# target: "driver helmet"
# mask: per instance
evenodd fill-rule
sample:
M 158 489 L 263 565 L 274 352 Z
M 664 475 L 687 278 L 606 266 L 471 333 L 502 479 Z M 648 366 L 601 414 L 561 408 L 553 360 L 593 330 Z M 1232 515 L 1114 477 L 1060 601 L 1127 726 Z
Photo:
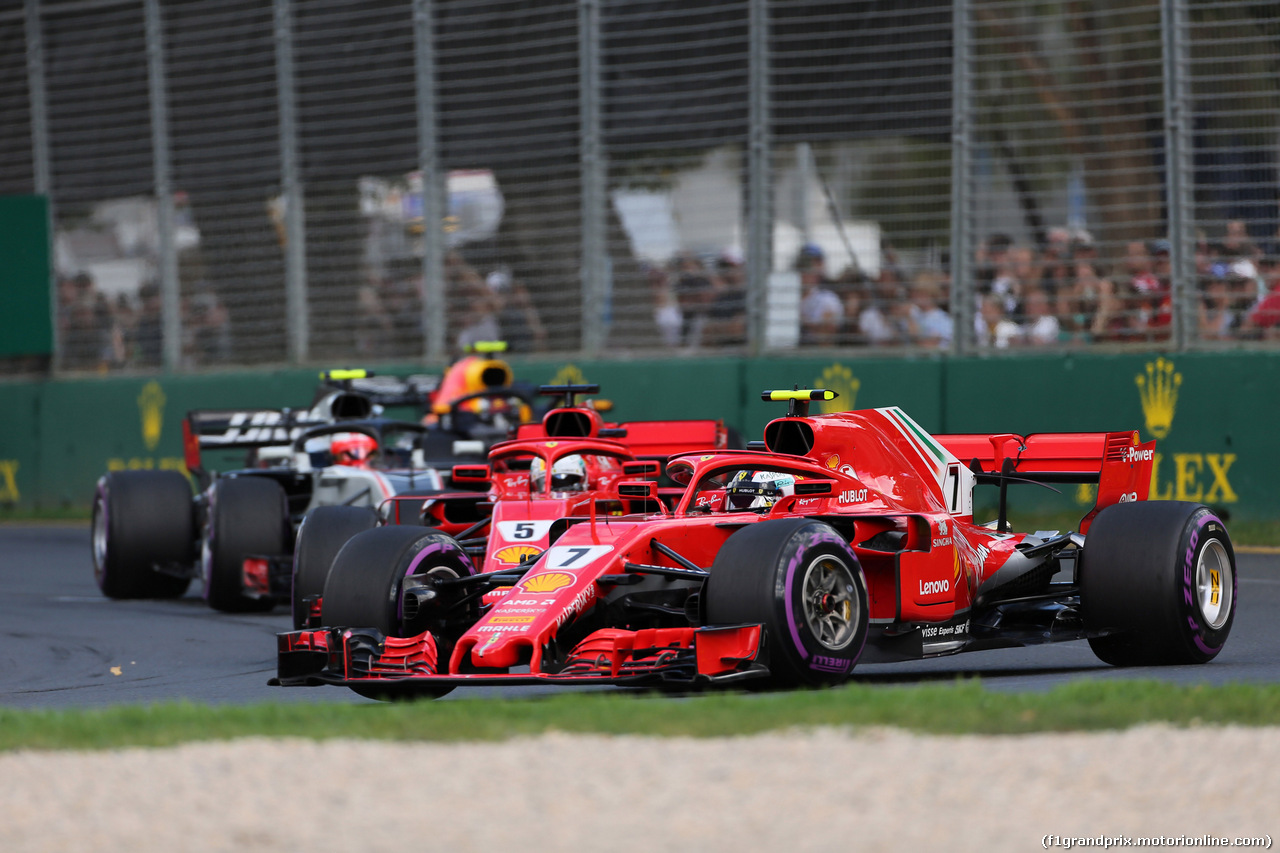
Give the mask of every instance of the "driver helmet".
M 377 448 L 377 443 L 374 438 L 363 433 L 347 432 L 335 434 L 330 443 L 330 452 L 335 464 L 359 467 L 368 467 L 370 461 Z
M 770 508 L 782 497 L 794 494 L 795 478 L 791 475 L 773 471 L 761 470 L 741 470 L 734 475 L 726 489 L 725 508 L 731 511 L 753 509 Z
M 551 467 L 551 491 L 580 491 L 585 489 L 587 484 L 587 471 L 585 461 L 581 455 L 572 454 L 558 459 Z M 545 462 L 540 458 L 534 460 L 531 466 L 531 480 L 535 490 L 542 491 L 545 479 Z

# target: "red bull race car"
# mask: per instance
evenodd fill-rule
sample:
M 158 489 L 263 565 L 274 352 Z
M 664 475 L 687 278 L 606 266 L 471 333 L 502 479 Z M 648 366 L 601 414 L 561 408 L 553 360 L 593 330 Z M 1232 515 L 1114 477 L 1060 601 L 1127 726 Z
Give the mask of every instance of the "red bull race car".
M 1205 663 L 1218 654 L 1230 633 L 1237 600 L 1235 560 L 1223 521 L 1204 505 L 1147 500 L 1155 449 L 1132 432 L 931 436 L 898 407 L 808 416 L 809 400 L 832 400 L 833 391 L 765 391 L 764 399 L 789 402 L 789 410 L 745 450 L 713 449 L 676 454 L 665 467 L 679 494 L 650 478 L 619 477 L 582 512 L 528 532 L 538 535 L 516 564 L 473 561 L 464 542 L 436 530 L 405 527 L 373 529 L 351 539 L 334 561 L 324 589 L 321 625 L 278 635 L 278 685 L 340 685 L 377 698 L 439 696 L 458 686 L 533 683 L 643 685 L 769 684 L 782 686 L 835 684 L 845 680 L 859 663 L 916 659 L 976 650 L 1085 639 L 1101 660 L 1119 666 Z M 1007 486 L 1023 482 L 1096 484 L 1097 500 L 1074 532 L 1014 532 L 1008 523 Z M 975 520 L 973 493 L 976 485 L 996 485 L 1000 498 L 995 520 Z M 493 482 L 513 486 L 526 474 L 494 464 Z M 538 520 L 503 511 L 497 517 L 514 533 Z

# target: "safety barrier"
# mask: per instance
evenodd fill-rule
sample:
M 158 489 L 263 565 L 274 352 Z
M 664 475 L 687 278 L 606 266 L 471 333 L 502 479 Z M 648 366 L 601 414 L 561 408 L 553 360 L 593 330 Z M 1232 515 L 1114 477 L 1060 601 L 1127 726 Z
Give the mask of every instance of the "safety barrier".
M 898 405 L 933 432 L 1006 432 L 1138 429 L 1143 440 L 1158 439 L 1152 497 L 1199 501 L 1227 507 L 1236 518 L 1262 519 L 1280 514 L 1280 454 L 1275 450 L 1274 425 L 1280 422 L 1280 354 L 1238 353 L 1133 354 L 973 359 L 850 359 L 836 355 L 808 359 L 514 362 L 517 377 L 533 382 L 598 381 L 617 418 L 721 417 L 748 438 L 758 437 L 766 421 L 781 413 L 778 406 L 760 401 L 760 390 L 792 386 L 832 388 L 841 395 L 828 410 Z M 317 387 L 314 371 L 292 370 L 279 372 L 0 383 L 0 506 L 42 509 L 88 506 L 95 478 L 108 469 L 182 468 L 181 419 L 189 408 L 306 405 Z

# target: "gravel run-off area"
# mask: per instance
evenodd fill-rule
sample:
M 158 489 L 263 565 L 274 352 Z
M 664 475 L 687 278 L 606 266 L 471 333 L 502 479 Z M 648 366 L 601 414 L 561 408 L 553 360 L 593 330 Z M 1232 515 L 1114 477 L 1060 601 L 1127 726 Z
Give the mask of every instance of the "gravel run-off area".
M 257 739 L 95 752 L 18 752 L 0 755 L 0 851 L 505 851 L 854 851 L 858 850 L 1023 851 L 1043 848 L 1044 836 L 1275 836 L 1280 828 L 1280 728 L 1202 727 L 1179 729 L 1155 724 L 1121 732 L 1003 736 L 920 736 L 893 730 L 823 730 L 716 739 L 549 735 L 490 743 L 410 743 Z

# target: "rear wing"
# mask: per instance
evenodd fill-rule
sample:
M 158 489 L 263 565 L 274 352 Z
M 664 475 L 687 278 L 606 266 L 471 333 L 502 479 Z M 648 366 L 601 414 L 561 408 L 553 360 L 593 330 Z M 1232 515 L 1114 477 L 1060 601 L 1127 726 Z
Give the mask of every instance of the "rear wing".
M 1098 433 L 1041 433 L 1023 437 L 1015 434 L 972 434 L 936 435 L 932 437 L 970 469 L 978 482 L 1003 486 L 1013 478 L 1045 483 L 1085 483 L 1098 485 L 1097 501 L 1080 523 L 1081 533 L 1086 532 L 1093 518 L 1102 508 L 1117 503 L 1148 499 L 1154 464 L 1155 440 L 1142 444 L 1136 431 Z
M 371 404 L 386 407 L 415 407 L 423 410 L 428 402 L 429 395 L 439 387 L 440 377 L 435 375 L 417 374 L 404 377 L 377 375 L 361 371 L 361 375 L 343 379 L 329 378 L 337 371 L 330 371 L 320 375 L 330 389 L 336 389 L 366 397 Z M 312 406 L 319 402 L 327 395 L 323 386 Z
M 721 420 L 673 420 L 669 421 L 641 421 L 607 425 L 598 430 L 598 437 L 611 439 L 624 445 L 633 456 L 640 458 L 664 458 L 679 453 L 701 450 L 726 449 L 728 442 L 726 428 Z M 543 423 L 522 424 L 518 429 L 516 439 L 532 439 L 548 437 Z
M 184 461 L 188 470 L 196 474 L 202 473 L 201 451 L 211 449 L 250 449 L 291 444 L 305 429 L 330 422 L 330 420 L 313 417 L 308 409 L 261 409 L 211 410 L 193 410 L 188 412 L 183 424 Z

